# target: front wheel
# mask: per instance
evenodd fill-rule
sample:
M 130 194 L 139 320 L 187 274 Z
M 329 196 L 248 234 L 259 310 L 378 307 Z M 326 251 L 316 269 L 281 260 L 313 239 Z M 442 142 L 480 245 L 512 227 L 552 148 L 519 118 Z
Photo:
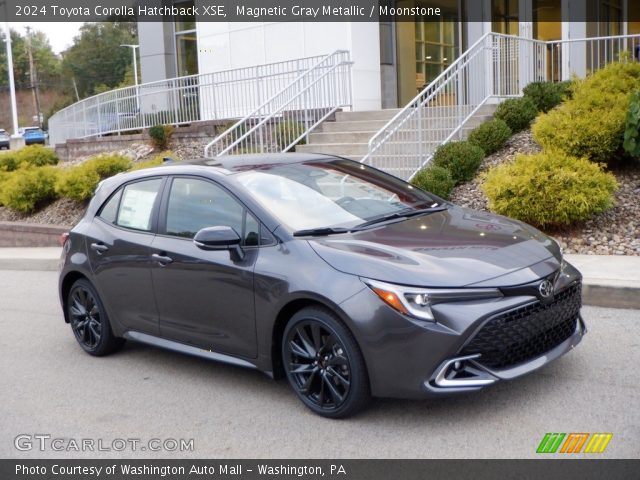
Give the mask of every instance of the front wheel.
M 320 307 L 310 307 L 301 310 L 294 315 L 286 326 L 283 337 L 282 352 L 283 364 L 289 383 L 303 403 L 315 413 L 328 418 L 342 418 L 350 416 L 365 408 L 370 400 L 369 382 L 363 357 L 353 335 L 331 311 Z
M 90 282 L 85 279 L 79 279 L 74 283 L 69 292 L 67 303 L 67 314 L 74 335 L 79 344 L 84 351 L 94 356 L 103 356 L 118 350 L 124 343 L 124 339 L 115 337 L 111 329 L 110 322 L 99 296 Z

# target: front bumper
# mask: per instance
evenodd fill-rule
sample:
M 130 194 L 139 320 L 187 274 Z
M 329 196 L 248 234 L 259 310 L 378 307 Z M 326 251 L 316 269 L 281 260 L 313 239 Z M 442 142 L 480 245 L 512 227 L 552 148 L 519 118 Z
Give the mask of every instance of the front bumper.
M 500 380 L 510 380 L 529 373 L 544 366 L 568 352 L 578 345 L 587 331 L 586 326 L 580 315 L 574 333 L 564 341 L 544 354 L 514 367 L 500 370 L 493 370 L 479 363 L 480 355 L 473 355 L 453 358 L 445 361 L 436 369 L 430 380 L 424 382 L 423 386 L 426 391 L 439 394 L 444 393 L 463 393 L 481 389 Z
M 437 304 L 432 307 L 436 322 L 421 321 L 402 315 L 382 302 L 367 288 L 340 305 L 351 321 L 351 327 L 362 350 L 368 370 L 372 394 L 379 397 L 420 398 L 439 396 L 448 393 L 475 391 L 502 380 L 509 380 L 538 369 L 571 350 L 579 343 L 586 331 L 582 318 L 577 313 L 574 327 L 564 330 L 562 338 L 549 346 L 531 350 L 530 357 L 514 357 L 511 363 L 492 362 L 473 351 L 469 351 L 469 347 L 483 327 L 496 317 L 528 308 L 539 300 L 526 285 L 517 287 L 500 298 Z M 556 288 L 557 296 L 580 283 L 581 277 L 578 271 L 566 263 L 560 275 L 557 275 Z

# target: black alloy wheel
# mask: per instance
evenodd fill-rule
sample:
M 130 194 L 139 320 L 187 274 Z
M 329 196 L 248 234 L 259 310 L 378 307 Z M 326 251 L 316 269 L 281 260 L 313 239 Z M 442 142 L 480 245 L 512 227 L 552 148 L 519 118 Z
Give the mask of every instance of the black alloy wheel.
M 370 396 L 368 380 L 361 353 L 352 335 L 342 323 L 328 310 L 313 307 L 301 310 L 291 320 L 285 330 L 283 342 L 283 362 L 289 382 L 300 399 L 314 412 L 327 417 L 336 418 L 346 417 L 355 413 L 367 404 Z
M 123 345 L 124 339 L 115 337 L 112 332 L 108 317 L 96 291 L 87 280 L 81 279 L 74 283 L 70 290 L 67 301 L 67 316 L 75 337 L 82 348 L 88 353 L 95 356 L 101 356 L 113 352 Z

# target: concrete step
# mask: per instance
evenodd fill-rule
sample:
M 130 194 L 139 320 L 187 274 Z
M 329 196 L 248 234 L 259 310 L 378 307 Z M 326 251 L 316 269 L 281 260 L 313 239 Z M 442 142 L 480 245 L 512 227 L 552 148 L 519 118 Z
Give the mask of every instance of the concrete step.
M 337 131 L 333 132 L 322 132 L 309 134 L 309 144 L 356 143 L 368 143 L 376 132 L 374 131 L 365 131 L 361 132 L 355 131 L 346 131 L 340 132 Z M 444 139 L 450 134 L 451 129 L 433 128 L 419 131 L 416 129 L 408 131 L 403 131 L 401 142 L 410 141 L 414 141 L 419 138 L 433 139 L 435 142 L 439 139 Z M 461 138 L 467 138 L 468 134 L 476 127 L 472 125 L 463 127 L 462 131 Z
M 384 120 L 358 120 L 352 121 L 343 120 L 341 121 L 331 121 L 325 122 L 318 128 L 317 132 L 359 132 L 370 131 L 375 133 L 385 126 L 388 122 Z M 411 121 L 412 126 L 416 127 L 420 124 L 423 129 L 444 128 L 453 128 L 458 125 L 458 120 L 454 118 L 445 119 L 439 118 L 423 118 L 419 123 L 417 119 Z M 476 115 L 467 121 L 466 126 L 477 126 L 487 120 L 491 119 L 491 115 Z
M 296 146 L 296 152 L 313 153 L 319 153 L 332 155 L 336 155 L 361 159 L 368 151 L 368 143 L 335 143 L 333 144 L 309 144 Z
M 400 109 L 381 109 L 383 110 L 365 111 L 344 111 L 336 112 L 336 122 L 347 121 L 383 120 L 390 120 L 402 110 Z M 453 106 L 436 106 L 424 108 L 424 117 L 432 116 L 453 115 L 457 112 L 469 112 L 468 108 L 464 106 L 459 107 Z M 475 113 L 478 115 L 492 115 L 495 111 L 496 105 L 484 105 Z

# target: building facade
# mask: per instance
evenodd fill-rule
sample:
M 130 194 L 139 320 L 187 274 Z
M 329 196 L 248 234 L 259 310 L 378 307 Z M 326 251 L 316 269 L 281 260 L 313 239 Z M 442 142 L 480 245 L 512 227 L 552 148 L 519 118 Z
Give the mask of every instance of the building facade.
M 187 75 L 207 73 L 331 53 L 336 50 L 348 50 L 354 63 L 352 69 L 353 102 L 355 110 L 371 110 L 403 106 L 453 62 L 463 52 L 486 33 L 495 32 L 548 41 L 598 37 L 640 33 L 640 22 L 630 20 L 640 18 L 640 0 L 428 0 L 428 6 L 440 7 L 442 12 L 440 22 L 418 18 L 411 22 L 289 22 L 285 23 L 243 22 L 196 22 L 194 17 L 175 18 L 170 23 L 139 23 L 140 54 L 143 83 Z M 577 45 L 548 56 L 549 70 L 567 78 L 572 72 L 582 76 L 589 71 L 589 56 Z M 395 6 L 415 5 L 415 0 L 396 0 Z M 598 21 L 572 21 L 576 18 L 590 18 Z M 176 3 L 189 4 L 200 0 Z

